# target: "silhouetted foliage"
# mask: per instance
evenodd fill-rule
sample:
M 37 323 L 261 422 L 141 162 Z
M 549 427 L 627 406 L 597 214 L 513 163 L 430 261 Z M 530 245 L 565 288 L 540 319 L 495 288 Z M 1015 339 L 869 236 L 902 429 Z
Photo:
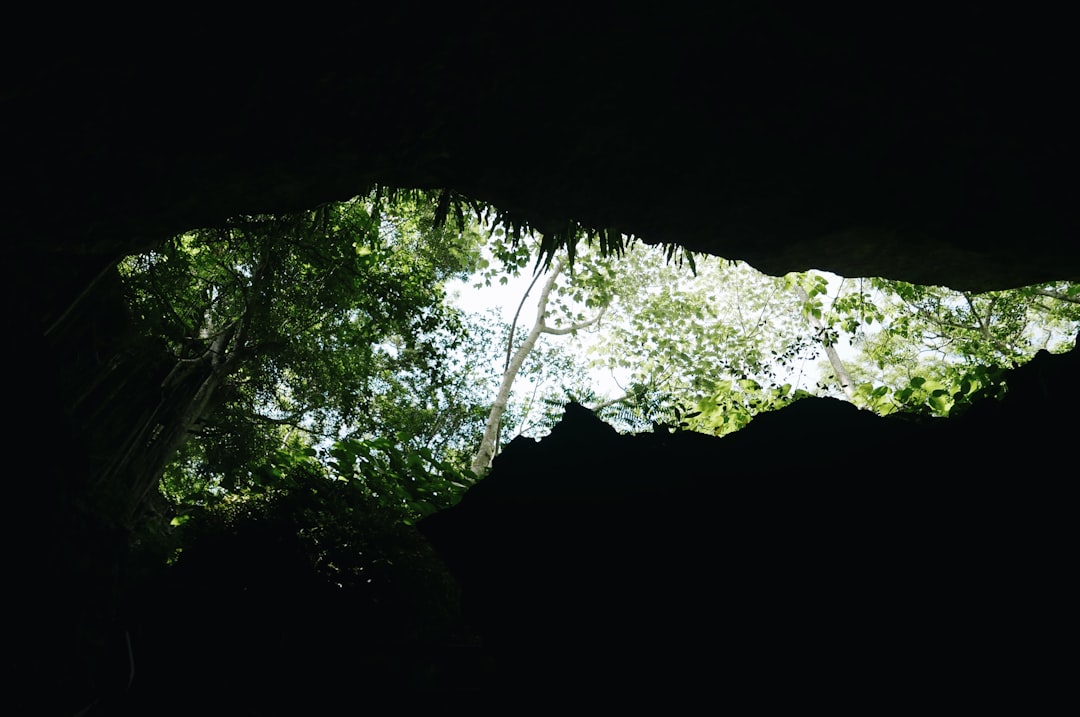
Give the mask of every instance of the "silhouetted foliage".
M 482 653 L 461 620 L 458 586 L 424 538 L 385 502 L 374 500 L 362 482 L 329 479 L 314 461 L 295 463 L 271 491 L 234 497 L 194 511 L 175 533 L 177 551 L 171 563 L 132 588 L 130 621 L 142 671 L 138 686 L 126 703 L 145 706 L 153 714 L 183 714 L 186 710 L 259 714 L 322 708 L 347 701 L 369 706 L 406 695 L 419 696 L 465 692 L 483 676 Z M 175 705 L 143 704 L 172 692 Z M 218 674 L 214 681 L 206 678 L 210 668 Z

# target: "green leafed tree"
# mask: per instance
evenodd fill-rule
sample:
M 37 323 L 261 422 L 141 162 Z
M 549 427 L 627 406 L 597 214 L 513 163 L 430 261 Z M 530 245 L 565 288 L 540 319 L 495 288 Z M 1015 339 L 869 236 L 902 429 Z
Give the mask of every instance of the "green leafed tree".
M 505 414 L 513 386 L 526 361 L 542 336 L 562 336 L 571 335 L 595 325 L 601 320 L 611 299 L 605 292 L 605 281 L 580 277 L 564 288 L 576 302 L 592 309 L 592 315 L 588 316 L 568 309 L 571 305 L 556 292 L 556 286 L 567 265 L 561 257 L 556 257 L 546 270 L 546 275 L 538 273 L 522 300 L 522 305 L 539 279 L 544 278 L 537 291 L 535 316 L 529 328 L 523 327 L 524 335 L 521 341 L 515 345 L 513 331 L 516 326 L 516 316 L 507 339 L 507 354 L 499 384 L 486 422 L 484 434 L 472 462 L 471 470 L 479 475 L 488 469 L 498 449 Z M 575 268 L 594 274 L 604 275 L 604 267 L 579 263 Z M 557 304 L 562 312 L 550 307 Z
M 528 380 L 531 372 L 521 370 L 522 361 L 544 341 L 583 358 L 567 364 L 566 380 L 553 382 L 533 405 L 544 409 L 537 425 L 550 427 L 566 401 L 573 400 L 587 406 L 622 430 L 637 431 L 663 425 L 722 433 L 742 427 L 756 411 L 777 407 L 804 394 L 784 380 L 796 376 L 799 358 L 810 345 L 797 302 L 780 280 L 763 277 L 746 265 L 710 257 L 676 257 L 669 247 L 650 246 L 626 237 L 615 253 L 579 240 L 574 257 L 556 252 L 549 264 L 541 265 L 518 308 L 531 306 L 530 321 L 520 327 L 521 341 L 507 345 L 502 384 L 495 397 L 486 435 L 472 468 L 481 473 L 497 450 L 501 412 L 513 404 L 512 388 L 516 379 Z M 480 287 L 525 271 L 533 254 L 525 244 L 501 241 L 497 231 L 489 250 Z M 618 388 L 614 392 L 589 379 L 585 370 L 609 374 Z
M 838 395 L 878 413 L 909 409 L 941 415 L 995 389 L 996 371 L 1027 359 L 1039 348 L 1058 350 L 1074 336 L 1080 321 L 1077 286 L 1063 283 L 976 295 L 881 280 L 841 280 L 837 288 L 815 273 L 767 277 L 743 263 L 677 252 L 606 232 L 603 241 L 555 242 L 495 224 L 485 237 L 461 216 L 455 225 L 440 221 L 458 205 L 415 192 L 387 199 L 372 195 L 288 216 L 245 216 L 176 237 L 153 253 L 129 257 L 119 267 L 133 316 L 145 335 L 162 345 L 165 359 L 160 401 L 129 434 L 126 447 L 107 469 L 137 477 L 134 505 L 164 476 L 164 489 L 173 499 L 273 484 L 294 457 L 320 456 L 338 478 L 367 482 L 374 497 L 407 506 L 413 518 L 444 506 L 489 466 L 501 443 L 516 433 L 551 424 L 567 399 L 585 404 L 623 431 L 686 429 L 722 435 L 745 426 L 755 415 L 812 394 Z M 462 313 L 445 302 L 444 282 L 471 275 L 480 287 L 502 283 L 531 269 L 536 273 L 512 323 Z M 601 390 L 585 372 L 607 372 L 619 390 Z M 580 347 L 581 355 L 563 350 L 569 341 Z
M 763 275 L 744 263 L 697 255 L 694 269 L 673 261 L 655 247 L 641 245 L 628 248 L 616 266 L 615 297 L 604 332 L 591 348 L 593 364 L 619 377 L 625 391 L 600 405 L 637 425 L 655 423 L 721 435 L 744 426 L 756 412 L 775 408 L 804 395 L 798 386 L 807 379 L 800 371 L 808 355 L 807 323 L 780 279 Z
M 1060 352 L 1072 348 L 1080 327 L 1080 285 L 1061 282 L 991 292 L 975 293 L 882 279 L 837 279 L 838 285 L 830 289 L 824 276 L 812 274 L 789 275 L 788 282 L 801 296 L 803 312 L 815 326 L 814 339 L 829 355 L 829 363 L 823 367 L 825 394 L 839 390 L 858 406 L 883 414 L 901 411 L 946 416 L 981 397 L 1002 395 L 1004 371 L 1029 361 L 1038 351 Z M 841 361 L 836 348 L 841 346 L 848 347 Z
M 409 421 L 427 426 L 438 421 L 439 400 L 421 400 L 417 393 L 440 394 L 453 371 L 448 363 L 461 339 L 460 317 L 443 304 L 445 280 L 469 272 L 476 255 L 478 235 L 432 222 L 436 207 L 419 196 L 394 201 L 391 212 L 370 196 L 289 216 L 252 215 L 233 218 L 222 226 L 191 231 L 168 242 L 153 253 L 129 257 L 120 264 L 132 315 L 146 334 L 161 338 L 172 367 L 162 383 L 160 404 L 132 434 L 127 452 L 113 469 L 138 475 L 141 497 L 165 477 L 164 488 L 176 496 L 258 483 L 266 474 L 256 468 L 280 450 L 306 450 L 344 438 L 355 440 L 397 436 Z M 406 395 L 418 410 L 406 417 L 397 400 Z
M 587 242 L 578 242 L 574 265 L 578 271 L 540 293 L 551 312 L 568 324 L 586 319 L 588 306 L 605 308 L 588 332 L 589 369 L 607 371 L 620 387 L 616 393 L 597 391 L 596 384 L 578 382 L 544 395 L 549 426 L 567 400 L 579 401 L 622 430 L 672 427 L 722 435 L 744 426 L 756 415 L 810 395 L 839 397 L 881 414 L 902 411 L 944 416 L 982 396 L 1001 395 L 1003 371 L 1031 359 L 1038 350 L 1062 351 L 1073 346 L 1079 326 L 1077 285 L 1061 282 L 979 295 L 876 279 L 845 279 L 812 272 L 776 277 L 761 274 L 746 264 L 698 255 L 694 268 L 673 261 L 669 250 L 624 240 L 617 254 L 591 251 Z M 521 255 L 505 255 L 521 264 L 530 253 L 515 245 Z

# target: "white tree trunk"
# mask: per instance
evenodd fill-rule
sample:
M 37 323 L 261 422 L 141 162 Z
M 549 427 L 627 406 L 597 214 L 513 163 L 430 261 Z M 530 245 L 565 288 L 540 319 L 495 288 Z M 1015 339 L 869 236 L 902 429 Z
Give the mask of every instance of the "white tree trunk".
M 551 273 L 544 284 L 537 302 L 537 312 L 535 321 L 525 340 L 509 360 L 504 371 L 501 383 L 490 411 L 482 440 L 473 460 L 471 468 L 475 474 L 480 475 L 490 467 L 496 453 L 501 426 L 501 421 L 507 405 L 513 383 L 525 360 L 534 347 L 541 334 L 564 335 L 588 327 L 598 322 L 604 314 L 603 308 L 593 319 L 564 328 L 553 328 L 546 325 L 546 317 L 548 300 L 557 278 L 565 267 L 559 260 L 554 260 Z
M 824 341 L 824 348 L 832 368 L 840 384 L 841 388 L 848 400 L 854 402 L 854 394 L 853 381 L 834 346 L 830 343 Z M 801 300 L 806 304 L 810 299 L 804 288 L 796 284 L 795 288 Z M 817 331 L 822 332 L 825 327 L 815 317 L 807 315 L 811 324 Z

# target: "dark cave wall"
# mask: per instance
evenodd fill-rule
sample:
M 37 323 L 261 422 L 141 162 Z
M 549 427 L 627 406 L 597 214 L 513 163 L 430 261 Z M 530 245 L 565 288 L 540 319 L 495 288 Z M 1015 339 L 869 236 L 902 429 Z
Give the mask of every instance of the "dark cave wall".
M 1063 570 L 1076 534 L 1069 495 L 1075 490 L 1075 457 L 1065 448 L 1075 434 L 1075 423 L 1052 413 L 1053 387 L 1075 373 L 1080 353 L 1041 356 L 1017 375 L 1005 403 L 987 402 L 950 421 L 878 418 L 833 399 L 806 399 L 758 418 L 740 432 L 720 439 L 692 433 L 620 435 L 579 406 L 570 404 L 561 423 L 539 442 L 519 437 L 496 459 L 492 472 L 452 508 L 425 519 L 421 527 L 462 583 L 464 609 L 495 656 L 495 700 L 523 695 L 552 706 L 570 700 L 611 707 L 697 705 L 702 700 L 780 708 L 817 703 L 860 711 L 883 702 L 913 707 L 929 701 L 1024 708 L 1050 703 L 1068 687 L 1064 662 L 1054 648 L 1076 637 L 1070 615 L 1078 592 Z

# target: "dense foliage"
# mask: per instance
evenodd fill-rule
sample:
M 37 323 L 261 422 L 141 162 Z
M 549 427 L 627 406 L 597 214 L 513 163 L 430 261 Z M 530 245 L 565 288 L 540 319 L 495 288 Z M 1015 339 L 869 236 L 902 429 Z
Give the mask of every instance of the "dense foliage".
M 875 279 L 831 279 L 816 273 L 766 277 L 742 263 L 673 252 L 628 238 L 594 243 L 583 235 L 571 251 L 477 213 L 468 216 L 445 195 L 401 194 L 389 198 L 374 194 L 293 216 L 238 216 L 225 225 L 188 232 L 149 254 L 127 258 L 121 267 L 133 313 L 146 335 L 165 341 L 175 366 L 166 384 L 182 385 L 193 374 L 203 382 L 171 403 L 181 418 L 174 451 L 162 469 L 162 492 L 175 506 L 207 505 L 237 494 L 268 495 L 299 461 L 316 461 L 326 478 L 355 484 L 407 524 L 455 502 L 504 443 L 518 433 L 542 434 L 554 424 L 567 400 L 582 402 L 621 430 L 691 430 L 721 435 L 740 429 L 758 414 L 810 395 L 837 395 L 878 413 L 905 411 L 944 416 L 982 396 L 1002 395 L 1001 372 L 1028 359 L 1039 349 L 1062 350 L 1080 326 L 1077 286 L 1065 283 L 978 295 Z M 530 272 L 533 280 L 510 323 L 492 314 L 465 314 L 447 302 L 446 282 L 469 277 L 482 290 Z M 485 423 L 494 427 L 486 459 L 475 462 Z M 603 371 L 620 390 L 612 395 L 595 382 Z M 522 311 L 539 301 L 530 322 Z
M 487 670 L 460 611 L 458 586 L 415 527 L 418 520 L 455 504 L 514 435 L 547 433 L 570 400 L 583 404 L 622 431 L 731 433 L 757 416 L 810 395 L 836 395 L 879 414 L 903 411 L 945 417 L 1008 390 L 1001 376 L 1042 349 L 1065 350 L 1080 330 L 1080 286 L 1063 283 L 978 295 L 875 279 L 849 280 L 808 273 L 768 278 L 742 263 L 675 253 L 628 239 L 558 246 L 499 226 L 442 221 L 455 206 L 419 193 L 388 198 L 372 195 L 290 216 L 245 216 L 176 237 L 152 253 L 126 258 L 119 267 L 132 317 L 166 371 L 160 403 L 132 442 L 133 466 L 160 480 L 161 509 L 136 537 L 132 575 L 142 602 L 156 611 L 139 617 L 143 653 L 158 671 L 142 679 L 162 692 L 178 681 L 198 682 L 203 643 L 219 646 L 231 672 L 269 696 L 275 681 L 299 674 L 330 687 L 320 700 L 360 685 L 367 697 L 457 692 Z M 447 300 L 450 280 L 471 280 L 481 288 L 505 284 L 514 276 L 532 277 L 510 322 L 492 313 L 466 314 Z M 306 656 L 296 664 L 276 661 L 283 654 Z
M 296 215 L 237 217 L 223 226 L 192 231 L 173 239 L 155 252 L 128 258 L 121 267 L 134 317 L 144 333 L 164 338 L 175 367 L 164 385 L 191 386 L 173 401 L 176 443 L 163 472 L 162 490 L 174 501 L 204 501 L 240 489 L 258 489 L 276 474 L 269 466 L 280 452 L 327 450 L 340 440 L 356 454 L 366 440 L 371 451 L 412 456 L 465 430 L 472 416 L 461 395 L 460 346 L 467 340 L 461 315 L 444 304 L 444 281 L 472 270 L 477 235 L 434 225 L 434 207 L 417 198 L 395 203 L 391 214 L 369 196 Z
M 372 485 L 361 480 L 331 480 L 319 460 L 297 455 L 292 462 L 276 461 L 276 486 L 261 493 L 237 492 L 215 504 L 192 508 L 185 522 L 155 545 L 144 543 L 134 556 L 141 562 L 128 620 L 140 626 L 135 635 L 140 676 L 129 698 L 134 713 L 160 714 L 160 694 L 172 694 L 171 713 L 281 714 L 338 709 L 347 702 L 372 709 L 408 696 L 438 695 L 466 689 L 480 679 L 485 669 L 478 643 L 462 618 L 458 585 L 424 537 L 403 519 L 409 512 L 375 496 Z M 207 681 L 208 668 L 224 679 Z
M 966 409 L 976 399 L 1003 395 L 1005 371 L 1028 362 L 1040 349 L 1055 353 L 1071 350 L 1080 331 L 1080 284 L 1057 282 L 1002 291 L 975 293 L 882 279 L 838 280 L 839 285 L 831 293 L 823 276 L 803 276 L 804 284 L 810 287 L 803 309 L 820 321 L 815 341 L 825 347 L 845 342 L 852 349 L 845 365 L 852 379 L 853 403 L 881 414 L 903 411 L 943 417 Z
M 627 240 L 616 257 L 579 244 L 573 270 L 555 282 L 549 308 L 551 326 L 573 325 L 602 306 L 603 320 L 570 338 L 594 379 L 581 381 L 581 374 L 566 374 L 567 380 L 538 397 L 545 413 L 530 424 L 549 429 L 567 400 L 579 401 L 622 430 L 686 429 L 722 435 L 745 426 L 756 415 L 810 395 L 836 396 L 879 414 L 903 411 L 943 417 L 964 409 L 980 398 L 1002 396 L 1004 372 L 1031 359 L 1038 350 L 1063 351 L 1071 347 L 1080 328 L 1080 286 L 1063 282 L 978 294 L 880 279 L 849 279 L 810 272 L 770 278 L 745 264 L 699 255 L 693 264 L 676 262 L 665 249 Z M 527 266 L 528 251 L 496 240 L 484 284 L 489 284 L 493 275 L 520 274 Z M 611 376 L 619 392 L 600 388 L 594 378 L 601 372 Z

